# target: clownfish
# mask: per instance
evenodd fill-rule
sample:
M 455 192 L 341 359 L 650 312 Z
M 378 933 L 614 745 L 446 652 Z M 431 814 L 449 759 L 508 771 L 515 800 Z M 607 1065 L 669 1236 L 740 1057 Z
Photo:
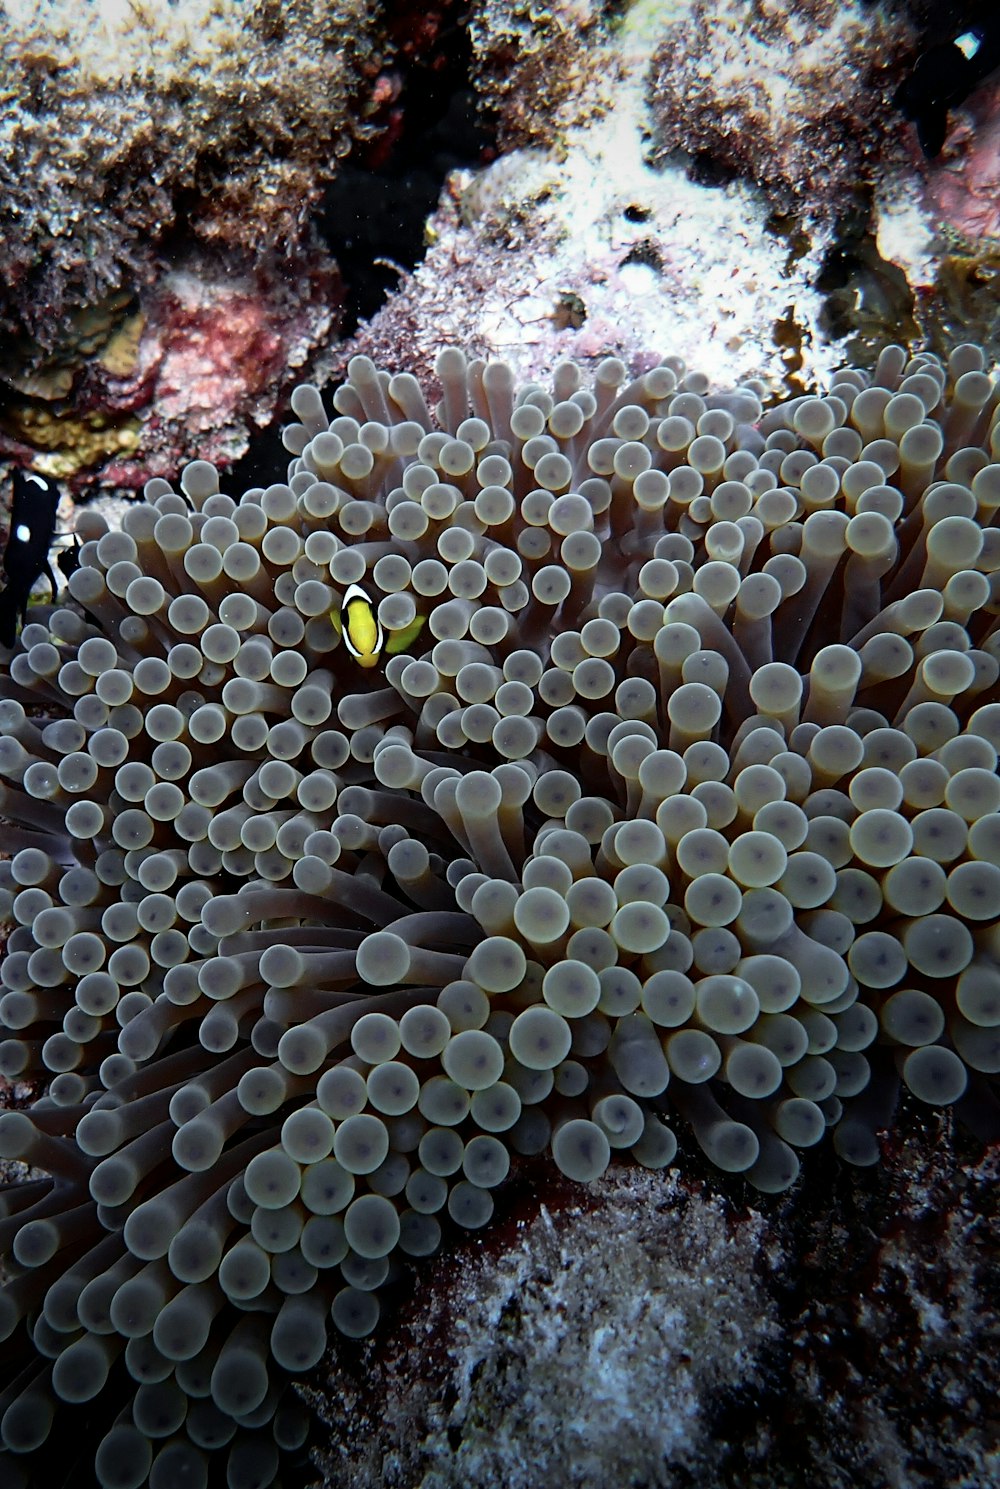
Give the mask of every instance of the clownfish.
M 340 631 L 349 652 L 361 667 L 368 669 L 376 666 L 379 660 L 384 640 L 382 628 L 371 602 L 364 590 L 358 584 L 351 584 L 345 592 L 339 616 L 334 612 L 333 618 L 335 627 Z
M 0 598 L 0 644 L 9 649 L 15 646 L 18 622 L 24 620 L 33 586 L 42 575 L 46 576 L 55 600 L 56 584 L 49 561 L 49 555 L 56 536 L 57 510 L 60 498 L 59 488 L 55 481 L 34 472 L 17 469 L 13 475 L 13 496 L 10 519 L 10 534 L 3 554 L 2 565 L 6 582 Z
M 388 655 L 394 655 L 405 650 L 418 635 L 426 618 L 420 615 L 405 628 L 392 634 L 386 642 L 380 621 L 369 597 L 359 584 L 350 584 L 345 592 L 339 613 L 333 610 L 330 617 L 335 629 L 340 633 L 350 654 L 361 668 L 370 669 L 378 665 L 383 651 Z
M 968 28 L 946 43 L 932 46 L 918 57 L 912 70 L 897 89 L 893 100 L 903 114 L 915 124 L 920 144 L 925 156 L 932 159 L 942 150 L 949 123 L 949 111 L 962 103 L 976 87 L 1000 66 L 1000 20 L 990 19 Z

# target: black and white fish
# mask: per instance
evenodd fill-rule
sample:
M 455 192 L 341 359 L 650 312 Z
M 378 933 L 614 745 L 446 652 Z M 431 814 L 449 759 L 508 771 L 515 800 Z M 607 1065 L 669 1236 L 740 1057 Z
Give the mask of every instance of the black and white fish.
M 1000 15 L 967 28 L 946 43 L 932 46 L 918 57 L 912 71 L 895 92 L 894 102 L 903 114 L 915 124 L 922 150 L 929 159 L 941 152 L 947 132 L 949 110 L 961 104 L 978 85 L 1000 66 Z
M 48 559 L 56 534 L 57 510 L 60 498 L 59 488 L 53 480 L 33 472 L 17 469 L 13 475 L 13 496 L 10 520 L 10 534 L 1 561 L 6 584 L 0 595 L 0 644 L 8 648 L 14 647 L 19 622 L 23 623 L 33 585 L 43 574 L 47 577 L 54 600 L 57 585 Z

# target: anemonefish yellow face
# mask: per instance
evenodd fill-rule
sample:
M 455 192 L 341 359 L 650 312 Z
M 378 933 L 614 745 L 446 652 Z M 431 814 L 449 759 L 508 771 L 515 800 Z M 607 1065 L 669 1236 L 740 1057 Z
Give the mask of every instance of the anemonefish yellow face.
M 345 644 L 359 666 L 367 669 L 375 667 L 378 663 L 383 645 L 383 632 L 369 597 L 359 585 L 351 584 L 344 595 L 340 616 L 340 627 Z

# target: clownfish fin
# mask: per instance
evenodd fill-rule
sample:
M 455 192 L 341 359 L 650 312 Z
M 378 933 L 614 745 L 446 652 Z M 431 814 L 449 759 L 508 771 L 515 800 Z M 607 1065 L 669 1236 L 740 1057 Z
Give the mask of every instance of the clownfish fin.
M 419 635 L 426 622 L 426 616 L 418 615 L 408 626 L 391 634 L 383 649 L 389 655 L 395 655 L 406 651 Z

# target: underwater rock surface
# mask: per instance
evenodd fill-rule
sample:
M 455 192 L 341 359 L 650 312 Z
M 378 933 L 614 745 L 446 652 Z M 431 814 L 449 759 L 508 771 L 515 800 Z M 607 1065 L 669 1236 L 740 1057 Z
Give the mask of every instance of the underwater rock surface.
M 370 110 L 377 51 L 374 16 L 367 0 L 292 0 L 291 4 L 213 0 L 85 5 L 12 0 L 0 31 L 0 85 L 8 102 L 0 139 L 0 186 L 5 228 L 0 246 L 0 331 L 5 339 L 0 455 L 67 478 L 102 468 L 104 485 L 134 489 L 154 474 L 178 471 L 194 450 L 227 464 L 243 453 L 250 430 L 269 421 L 295 373 L 330 337 L 339 301 L 336 267 L 312 230 L 310 215 Z
M 66 0 L 39 6 L 28 0 L 9 0 L 0 45 L 0 78 L 13 105 L 6 116 L 0 176 L 7 225 L 0 254 L 0 324 L 9 335 L 21 332 L 50 350 L 65 311 L 96 303 L 126 285 L 145 287 L 177 247 L 209 242 L 262 260 L 278 241 L 292 250 L 300 243 L 305 212 L 347 148 L 355 125 L 349 104 L 359 66 L 372 50 L 372 24 L 366 0 L 295 0 L 278 6 L 267 0 L 184 0 L 80 7 Z
M 327 1489 L 440 1489 L 491 1482 L 540 1489 L 556 1476 L 574 1489 L 633 1482 L 664 1489 L 696 1483 L 710 1489 L 795 1489 L 806 1480 L 825 1489 L 846 1489 L 860 1482 L 929 1489 L 1000 1482 L 992 1376 L 1000 1323 L 989 1280 L 999 1235 L 996 1156 L 970 1157 L 947 1121 L 932 1120 L 920 1134 L 884 1144 L 882 1169 L 857 1179 L 818 1162 L 804 1185 L 785 1201 L 748 1207 L 674 1171 L 663 1177 L 619 1169 L 591 1186 L 584 1201 L 543 1178 L 523 1179 L 494 1236 L 440 1256 L 403 1310 L 394 1336 L 364 1345 L 357 1360 L 334 1360 L 327 1382 L 302 1391 L 328 1428 L 330 1443 L 316 1451 Z

